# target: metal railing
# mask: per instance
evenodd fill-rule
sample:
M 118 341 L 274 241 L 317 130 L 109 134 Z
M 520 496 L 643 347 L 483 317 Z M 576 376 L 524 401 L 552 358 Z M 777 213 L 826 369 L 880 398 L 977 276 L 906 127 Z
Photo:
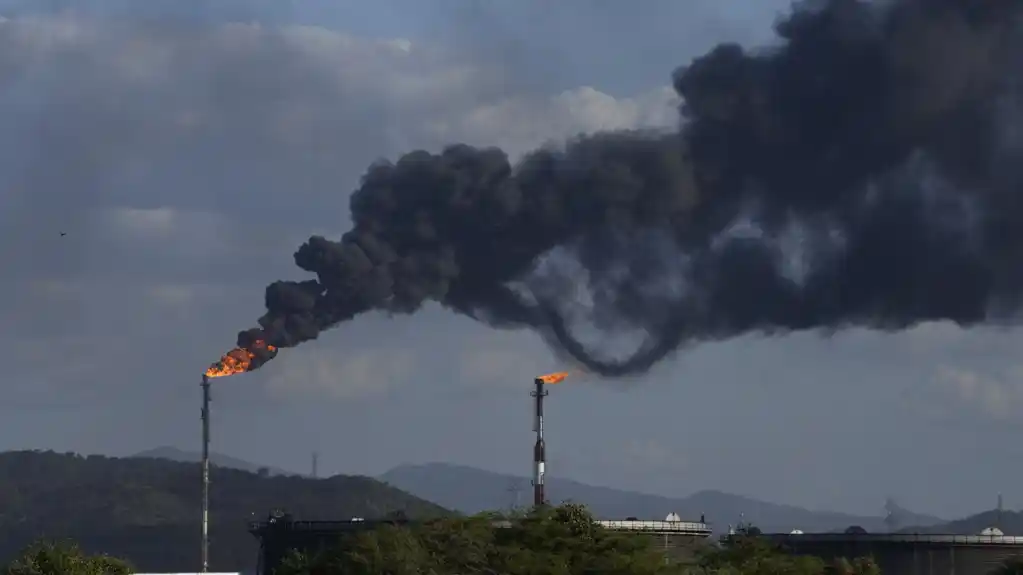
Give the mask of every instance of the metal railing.
M 596 522 L 606 529 L 626 531 L 669 533 L 711 534 L 711 530 L 706 523 L 681 521 L 655 521 L 633 520 L 600 520 Z

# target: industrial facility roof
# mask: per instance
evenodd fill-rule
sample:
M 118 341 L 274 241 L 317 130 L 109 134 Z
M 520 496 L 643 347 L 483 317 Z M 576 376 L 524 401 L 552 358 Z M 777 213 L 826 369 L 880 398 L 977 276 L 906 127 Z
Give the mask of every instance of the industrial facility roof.
M 918 534 L 912 533 L 844 533 L 775 533 L 773 534 L 763 534 L 762 537 L 778 541 L 829 542 L 840 542 L 900 543 L 918 543 L 964 545 L 1000 545 L 1019 546 L 1023 545 L 1023 536 L 989 535 Z
M 612 520 L 600 520 L 596 522 L 607 529 L 625 531 L 640 531 L 664 533 L 704 533 L 708 534 L 712 531 L 706 524 L 701 522 L 674 521 Z

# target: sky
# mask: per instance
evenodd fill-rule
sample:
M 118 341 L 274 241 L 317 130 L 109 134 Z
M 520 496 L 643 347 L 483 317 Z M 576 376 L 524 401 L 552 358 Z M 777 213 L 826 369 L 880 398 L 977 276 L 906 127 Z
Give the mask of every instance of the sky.
M 163 445 L 199 449 L 200 372 L 262 314 L 264 286 L 277 279 L 304 279 L 291 254 L 312 233 L 337 237 L 349 226 L 347 197 L 370 162 L 418 148 L 437 150 L 451 142 L 501 146 L 514 155 L 587 131 L 676 125 L 678 102 L 669 85 L 671 71 L 723 41 L 768 46 L 783 0 L 648 0 L 639 11 L 622 2 L 563 0 L 554 7 L 538 0 L 228 1 L 0 1 L 0 345 L 5 351 L 0 449 L 43 449 L 124 455 Z M 933 323 L 894 335 L 855 330 L 826 335 L 753 336 L 693 347 L 641 377 L 607 381 L 581 375 L 550 391 L 546 422 L 549 474 L 585 482 L 675 496 L 715 489 L 814 508 L 880 515 L 886 495 L 912 509 L 953 518 L 993 507 L 1000 491 L 1008 507 L 1023 508 L 1023 443 L 1023 366 L 1019 330 Z M 532 455 L 530 383 L 535 375 L 563 367 L 535 333 L 494 330 L 433 306 L 414 316 L 366 315 L 282 355 L 257 372 L 215 381 L 213 450 L 264 464 L 305 472 L 316 450 L 321 473 L 378 474 L 398 464 L 443 461 L 526 475 Z

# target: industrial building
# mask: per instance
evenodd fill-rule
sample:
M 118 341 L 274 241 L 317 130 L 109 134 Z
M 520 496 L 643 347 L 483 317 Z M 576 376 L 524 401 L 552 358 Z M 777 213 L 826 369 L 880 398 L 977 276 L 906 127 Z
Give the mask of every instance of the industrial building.
M 309 553 L 315 553 L 326 549 L 335 544 L 346 534 L 387 524 L 406 524 L 406 519 L 366 520 L 360 518 L 338 521 L 298 521 L 287 515 L 281 514 L 264 521 L 251 523 L 249 531 L 259 540 L 260 548 L 257 575 L 269 574 L 293 550 Z M 654 539 L 655 544 L 671 556 L 678 558 L 690 557 L 693 549 L 706 540 L 712 534 L 709 526 L 704 522 L 682 521 L 674 512 L 661 521 L 645 521 L 632 518 L 622 521 L 597 521 L 603 528 L 617 531 L 644 534 Z M 494 523 L 495 528 L 506 527 L 509 523 L 502 521 Z
M 1004 536 L 998 529 L 989 528 L 976 535 L 949 535 L 851 532 L 841 533 L 804 533 L 797 531 L 786 534 L 766 534 L 761 536 L 793 554 L 819 557 L 827 562 L 839 558 L 873 557 L 881 572 L 902 575 L 988 575 L 1008 559 L 1023 557 L 1023 536 Z
M 370 529 L 385 524 L 398 524 L 407 523 L 406 519 L 367 520 L 360 518 L 338 521 L 297 521 L 287 514 L 273 514 L 265 521 L 252 523 L 249 530 L 259 541 L 260 547 L 257 574 L 271 573 L 292 550 L 308 553 L 316 553 L 336 544 L 345 534 Z M 683 521 L 676 513 L 670 513 L 664 520 L 649 521 L 631 517 L 624 520 L 603 520 L 596 522 L 605 529 L 645 535 L 653 539 L 654 544 L 669 556 L 682 560 L 692 556 L 692 551 L 710 538 L 712 531 L 704 521 Z M 533 469 L 534 505 L 539 506 L 548 504 L 544 488 L 546 458 L 544 432 L 544 399 L 548 394 L 546 386 L 560 383 L 569 376 L 569 372 L 557 372 L 534 378 L 534 390 L 530 394 L 534 401 L 534 431 L 536 435 L 533 451 Z M 208 444 L 209 392 L 208 379 L 203 380 L 203 459 L 204 463 L 203 488 L 203 535 L 202 540 L 203 566 L 207 565 L 208 549 L 207 513 L 208 509 Z M 507 521 L 496 521 L 493 525 L 496 530 L 512 525 Z
M 336 521 L 297 521 L 287 514 L 273 515 L 265 521 L 250 523 L 249 532 L 259 540 L 259 551 L 256 575 L 271 575 L 290 552 L 317 553 L 325 550 L 336 544 L 345 534 L 373 528 L 385 524 L 402 524 L 405 520 L 378 520 L 366 521 L 359 518 Z
M 597 523 L 608 530 L 633 533 L 646 535 L 653 539 L 654 545 L 661 549 L 669 556 L 677 560 L 687 560 L 693 557 L 693 551 L 707 542 L 712 533 L 711 529 L 703 520 L 699 521 L 683 521 L 676 513 L 671 513 L 664 520 L 656 521 L 639 520 L 635 518 L 630 518 L 622 521 L 612 520 L 598 520 Z

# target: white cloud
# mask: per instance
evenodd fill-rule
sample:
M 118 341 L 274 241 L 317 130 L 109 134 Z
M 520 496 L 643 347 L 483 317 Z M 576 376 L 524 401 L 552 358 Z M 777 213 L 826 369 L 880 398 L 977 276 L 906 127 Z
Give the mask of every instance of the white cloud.
M 396 156 L 418 146 L 436 150 L 451 142 L 506 146 L 514 156 L 544 143 L 602 129 L 672 126 L 676 115 L 672 90 L 662 87 L 621 99 L 589 86 L 542 95 L 510 91 L 512 70 L 474 59 L 474 53 L 398 38 L 368 38 L 314 26 L 271 27 L 243 22 L 208 28 L 89 18 L 72 12 L 11 18 L 0 23 L 0 120 L 6 127 L 0 138 L 4 169 L 0 171 L 0 245 L 34 245 L 34 249 L 0 252 L 0 263 L 25 297 L 0 298 L 0 316 L 34 330 L 28 340 L 42 342 L 53 333 L 86 325 L 97 334 L 115 333 L 128 348 L 91 357 L 93 362 L 146 357 L 147 337 L 168 338 L 164 321 L 212 333 L 232 333 L 248 324 L 221 325 L 215 322 L 238 321 L 239 283 L 251 282 L 251 320 L 259 316 L 258 303 L 266 283 L 280 277 L 302 277 L 289 256 L 315 230 L 344 230 L 348 194 L 372 159 Z M 313 345 L 289 351 L 289 359 L 268 385 L 273 393 L 304 392 L 337 399 L 380 393 L 410 380 L 417 353 L 389 342 L 336 354 Z M 471 382 L 517 382 L 534 374 L 536 353 L 515 351 L 520 341 L 497 334 L 447 367 Z M 223 350 L 180 350 L 201 357 Z M 67 317 L 55 319 L 54 304 L 67 309 Z
M 176 210 L 166 207 L 147 209 L 124 207 L 118 207 L 110 210 L 105 214 L 109 220 L 110 225 L 121 228 L 130 233 L 140 235 L 147 235 L 152 234 L 160 236 L 165 236 L 175 231 L 175 225 L 180 218 Z
M 199 246 L 196 252 L 219 249 L 233 219 L 246 236 L 301 232 L 314 227 L 344 227 L 345 196 L 371 161 L 381 156 L 392 157 L 416 147 L 435 149 L 452 142 L 505 146 L 515 155 L 545 143 L 596 130 L 674 125 L 676 96 L 665 86 L 631 97 L 617 98 L 589 86 L 543 95 L 509 92 L 508 70 L 473 58 L 473 54 L 398 38 L 366 38 L 315 26 L 272 27 L 241 23 L 195 29 L 181 23 L 162 25 L 95 19 L 70 13 L 11 18 L 0 25 L 0 81 L 10 87 L 0 99 L 7 128 L 0 136 L 0 148 L 10 148 L 0 180 L 0 193 L 16 203 L 0 215 L 5 241 L 22 241 L 28 232 L 16 224 L 45 218 L 68 227 L 96 224 L 120 233 L 176 239 L 145 246 L 158 261 L 161 250 L 188 251 L 187 244 Z M 88 250 L 86 235 L 77 232 L 78 250 Z M 98 211 L 102 216 L 94 223 L 82 215 Z M 49 129 L 43 134 L 37 129 L 44 118 Z M 35 259 L 17 262 L 29 267 Z
M 174 255 L 201 258 L 223 257 L 233 251 L 244 249 L 244 223 L 233 219 L 230 213 L 218 213 L 196 209 L 185 209 L 168 206 L 153 208 L 140 208 L 119 206 L 98 210 L 96 214 L 97 227 L 114 243 L 121 245 L 134 245 L 157 257 Z
M 160 284 L 147 289 L 147 294 L 151 301 L 157 304 L 181 307 L 186 307 L 194 301 L 198 291 L 195 286 L 188 285 Z
M 1023 366 L 1015 365 L 1008 365 L 995 368 L 973 370 L 954 366 L 943 365 L 936 369 L 933 390 L 935 397 L 931 398 L 931 413 L 940 417 L 961 416 L 964 411 L 973 413 L 998 422 L 1023 421 Z
M 25 48 L 33 51 L 35 55 L 49 53 L 99 39 L 95 28 L 86 25 L 71 13 L 67 12 L 62 14 L 30 15 L 20 17 L 0 19 L 0 33 L 9 34 Z
M 926 354 L 962 344 L 971 337 L 971 331 L 964 329 L 950 321 L 936 321 L 921 324 L 905 332 L 906 347 L 913 352 Z
M 519 97 L 510 97 L 491 103 L 482 104 L 462 115 L 454 115 L 436 120 L 427 130 L 437 139 L 463 140 L 482 145 L 490 143 L 502 146 L 516 156 L 552 139 L 563 139 L 577 134 L 596 131 L 647 128 L 668 128 L 677 124 L 678 96 L 668 87 L 630 98 L 616 98 L 591 87 L 580 87 L 543 99 Z
M 456 379 L 468 386 L 479 388 L 501 388 L 510 389 L 521 388 L 524 382 L 529 382 L 536 376 L 559 370 L 558 365 L 549 351 L 545 349 L 539 339 L 531 336 L 524 337 L 523 332 L 494 330 L 477 336 L 468 345 L 462 344 L 457 346 L 451 357 Z
M 332 350 L 328 353 L 308 347 L 285 350 L 281 353 L 287 353 L 287 362 L 282 362 L 282 371 L 274 373 L 267 383 L 268 392 L 278 397 L 311 396 L 339 400 L 355 399 L 383 395 L 404 384 L 411 383 L 421 359 L 414 349 L 405 349 L 390 347 L 367 347 L 359 349 Z

